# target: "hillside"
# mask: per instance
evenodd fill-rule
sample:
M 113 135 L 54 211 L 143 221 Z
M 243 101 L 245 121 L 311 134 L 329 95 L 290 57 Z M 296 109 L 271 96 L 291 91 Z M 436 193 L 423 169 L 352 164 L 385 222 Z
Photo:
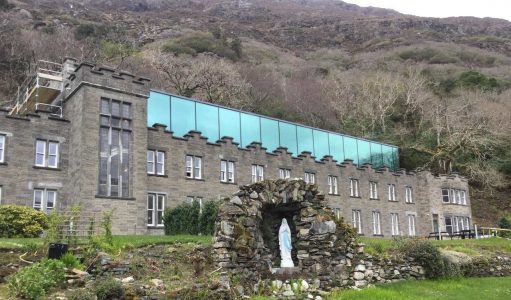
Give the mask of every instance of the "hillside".
M 103 63 L 152 78 L 154 87 L 301 123 L 398 144 L 401 148 L 401 166 L 412 169 L 427 169 L 439 173 L 460 172 L 469 178 L 472 186 L 474 216 L 478 224 L 495 225 L 499 218 L 511 213 L 510 185 L 511 165 L 511 88 L 511 21 L 487 18 L 421 18 L 379 8 L 364 8 L 341 1 L 327 0 L 141 0 L 137 1 L 111 0 L 66 1 L 62 0 L 0 0 L 0 104 L 11 106 L 19 84 L 37 59 L 59 61 L 66 56 Z

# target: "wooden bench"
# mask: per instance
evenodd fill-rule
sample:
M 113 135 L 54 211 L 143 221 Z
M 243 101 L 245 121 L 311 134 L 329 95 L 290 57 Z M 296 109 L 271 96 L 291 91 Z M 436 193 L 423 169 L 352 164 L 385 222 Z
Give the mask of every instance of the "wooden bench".
M 429 233 L 428 238 L 429 239 L 433 238 L 434 239 L 441 240 L 445 238 L 443 237 L 450 237 L 449 233 L 444 231 L 440 232 L 433 232 Z

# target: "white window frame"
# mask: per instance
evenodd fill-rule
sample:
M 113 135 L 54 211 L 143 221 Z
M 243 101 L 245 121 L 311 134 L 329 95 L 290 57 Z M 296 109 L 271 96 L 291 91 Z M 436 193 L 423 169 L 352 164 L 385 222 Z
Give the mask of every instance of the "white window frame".
M 35 166 L 39 167 L 52 168 L 58 168 L 59 162 L 59 142 L 49 140 L 37 139 L 36 138 L 35 153 Z M 55 145 L 56 153 L 52 154 L 50 152 L 50 147 L 51 145 Z M 40 142 L 43 146 L 43 152 L 38 152 L 38 145 Z M 50 157 L 54 157 L 55 159 L 55 164 L 53 165 L 49 163 L 50 161 Z M 38 163 L 38 155 L 42 155 L 42 163 Z
M 150 224 L 148 219 L 146 220 L 147 222 L 147 226 L 163 227 L 164 225 L 164 211 L 166 198 L 166 194 L 164 193 L 151 193 L 153 192 L 147 194 L 147 212 L 152 214 L 151 215 L 152 221 Z M 158 217 L 161 212 L 161 219 L 159 223 L 158 221 Z M 161 202 L 161 206 L 158 205 L 160 197 L 161 197 L 162 201 Z M 149 208 L 149 205 L 150 201 L 152 205 L 152 209 Z
M 311 172 L 304 172 L 304 181 L 309 184 L 315 184 L 316 182 L 315 177 L 315 173 Z
M 460 190 L 461 201 L 462 203 L 460 204 L 464 205 L 467 205 L 466 192 L 465 190 Z
M 361 215 L 361 210 L 355 210 L 357 209 L 353 210 L 352 211 L 352 227 L 356 230 L 358 234 L 362 234 L 363 230 L 362 232 Z
M 202 157 L 198 156 L 190 155 L 186 155 L 185 164 L 186 168 L 186 172 L 185 173 L 186 177 L 192 179 L 202 179 Z
M 193 204 L 196 200 L 199 204 L 199 213 L 202 214 L 203 208 L 203 198 L 200 196 L 186 196 L 188 203 Z
M 441 189 L 442 201 L 444 203 L 450 203 L 450 190 L 447 188 L 443 188 Z
M 0 134 L 0 163 L 4 163 L 5 161 L 5 156 L 6 140 L 6 136 L 4 134 Z
M 391 232 L 392 236 L 398 236 L 400 235 L 399 226 L 399 218 L 398 213 L 391 213 Z
M 408 220 L 408 235 L 411 236 L 416 236 L 416 215 L 412 214 L 408 214 L 407 216 Z
M 39 210 L 48 213 L 55 209 L 57 200 L 57 190 L 53 189 L 38 188 L 34 189 L 33 198 L 33 203 L 32 207 L 37 210 Z M 48 205 L 49 194 L 53 195 L 53 204 L 50 208 Z M 36 194 L 37 194 L 40 193 L 41 195 L 41 203 L 37 205 L 36 204 Z
M 147 153 L 147 173 L 150 174 L 155 174 L 156 166 L 155 162 L 156 160 L 155 155 L 155 151 L 151 150 L 148 150 Z
M 290 179 L 291 175 L 291 170 L 289 169 L 283 168 L 279 168 L 279 178 L 282 179 Z
M 350 178 L 350 197 L 359 197 L 359 180 L 354 178 Z
M 448 191 L 450 191 L 450 203 L 455 204 L 456 204 L 455 189 L 452 188 Z
M 413 188 L 410 186 L 405 186 L 405 202 L 408 203 L 412 203 L 414 202 L 413 197 Z
M 165 175 L 165 157 L 166 155 L 164 151 L 162 151 L 156 150 L 155 153 L 156 165 L 155 163 L 156 170 L 156 174 L 159 175 Z
M 373 217 L 373 235 L 382 235 L 381 228 L 381 213 L 378 211 L 373 211 L 372 215 Z
M 337 176 L 329 175 L 328 176 L 328 184 L 329 194 L 334 195 L 338 195 L 338 180 Z
M 369 183 L 370 193 L 370 199 L 378 199 L 378 183 L 374 181 L 370 181 Z
M 221 160 L 220 165 L 220 180 L 221 182 L 234 183 L 235 166 L 233 161 L 225 160 Z
M 397 201 L 396 198 L 396 191 L 395 184 L 388 184 L 388 200 L 393 202 Z
M 264 166 L 262 165 L 252 164 L 251 167 L 252 183 L 254 183 L 259 182 L 264 180 Z

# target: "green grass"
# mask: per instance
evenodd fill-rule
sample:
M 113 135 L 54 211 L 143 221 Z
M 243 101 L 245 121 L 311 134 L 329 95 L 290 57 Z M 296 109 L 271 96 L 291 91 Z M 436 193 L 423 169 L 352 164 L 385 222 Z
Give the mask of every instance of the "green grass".
M 406 281 L 362 289 L 361 291 L 349 290 L 339 290 L 326 297 L 327 300 L 374 299 L 382 300 L 429 299 L 443 299 L 458 300 L 483 299 L 487 300 L 496 299 L 511 299 L 511 277 L 503 277 L 501 278 L 473 278 L 450 280 L 444 280 Z
M 114 236 L 113 242 L 115 248 L 121 248 L 125 247 L 130 248 L 137 248 L 152 245 L 170 244 L 179 243 L 187 243 L 189 242 L 205 244 L 206 245 L 211 243 L 211 236 L 204 236 L 182 235 L 169 236 L 149 235 L 145 236 L 137 235 L 127 235 L 125 236 Z M 9 239 L 5 238 L 0 238 L 0 249 L 5 249 L 9 250 L 22 249 L 34 244 L 39 246 L 43 246 L 43 239 L 39 238 L 13 238 Z

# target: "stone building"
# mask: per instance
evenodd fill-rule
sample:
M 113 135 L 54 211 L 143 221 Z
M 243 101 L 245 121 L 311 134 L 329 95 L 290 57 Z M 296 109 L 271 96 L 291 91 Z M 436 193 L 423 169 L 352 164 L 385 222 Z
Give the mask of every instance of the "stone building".
M 114 234 L 161 234 L 163 230 L 162 217 L 164 209 L 185 201 L 208 201 L 230 196 L 237 191 L 239 186 L 267 179 L 303 178 L 306 182 L 317 184 L 336 214 L 352 224 L 359 233 L 367 236 L 426 235 L 433 231 L 454 232 L 471 227 L 471 211 L 467 180 L 457 175 L 435 176 L 427 172 L 413 173 L 399 168 L 398 149 L 394 146 L 248 113 L 150 89 L 150 80 L 108 68 L 66 59 L 57 76 L 40 76 L 46 78 L 61 78 L 61 86 L 51 90 L 52 84 L 42 84 L 28 90 L 26 97 L 10 110 L 0 110 L 0 203 L 28 205 L 45 211 L 62 210 L 79 202 L 89 214 L 114 209 Z

